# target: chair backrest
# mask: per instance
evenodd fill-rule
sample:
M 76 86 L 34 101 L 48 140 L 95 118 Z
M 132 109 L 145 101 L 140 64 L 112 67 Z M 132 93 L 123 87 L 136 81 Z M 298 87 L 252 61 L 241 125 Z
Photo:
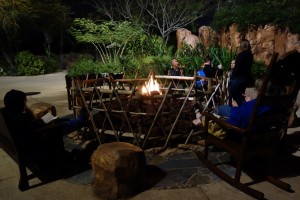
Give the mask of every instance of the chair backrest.
M 255 104 L 249 121 L 247 127 L 249 133 L 255 127 L 263 127 L 269 130 L 277 131 L 282 129 L 286 131 L 288 121 L 293 107 L 296 100 L 299 89 L 300 84 L 299 83 L 300 76 L 299 72 L 300 66 L 300 55 L 296 50 L 290 53 L 277 60 L 278 56 L 278 52 L 274 54 L 263 80 L 262 84 L 259 90 Z M 264 107 L 262 106 L 271 108 L 269 111 L 262 114 L 259 112 L 259 108 Z
M 15 145 L 11 136 L 8 128 L 6 124 L 5 117 L 5 115 L 4 108 L 0 108 L 0 147 L 2 147 L 5 152 L 18 163 L 18 158 L 17 151 Z

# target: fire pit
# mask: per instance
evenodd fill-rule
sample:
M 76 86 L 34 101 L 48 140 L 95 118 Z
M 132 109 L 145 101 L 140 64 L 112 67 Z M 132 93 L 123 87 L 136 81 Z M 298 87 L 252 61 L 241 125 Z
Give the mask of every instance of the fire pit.
M 154 146 L 163 144 L 166 148 L 172 136 L 173 138 L 188 137 L 188 128 L 193 118 L 193 101 L 189 99 L 191 91 L 192 91 L 195 81 L 194 77 L 189 77 L 190 87 L 184 91 L 180 90 L 174 93 L 174 88 L 171 81 L 169 82 L 168 87 L 163 87 L 158 82 L 159 77 L 152 75 L 148 81 L 135 81 L 135 79 L 129 79 L 130 83 L 135 83 L 131 90 L 122 89 L 117 89 L 113 87 L 107 91 L 94 87 L 94 96 L 98 96 L 98 105 L 90 104 L 93 110 L 99 111 L 97 115 L 92 118 L 93 124 L 95 124 L 100 133 L 99 141 L 103 139 L 102 134 L 114 134 L 117 138 L 118 141 L 126 138 L 129 136 L 134 138 L 134 142 L 143 148 L 150 144 Z M 102 93 L 108 92 L 110 96 L 104 100 Z M 122 79 L 122 83 L 126 83 L 126 79 Z M 163 78 L 168 78 L 168 76 L 164 76 Z M 187 81 L 186 77 L 182 77 Z

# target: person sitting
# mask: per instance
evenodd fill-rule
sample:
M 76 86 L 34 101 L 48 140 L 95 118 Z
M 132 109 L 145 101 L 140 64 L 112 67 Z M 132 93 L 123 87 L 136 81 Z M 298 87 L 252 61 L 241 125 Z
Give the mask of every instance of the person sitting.
M 205 75 L 203 71 L 204 70 L 197 70 L 196 74 L 197 74 L 198 77 L 199 75 L 200 79 L 199 77 L 196 81 L 196 88 L 200 90 L 207 90 L 207 81 L 203 78 L 200 78 L 202 77 L 205 77 Z
M 205 59 L 205 61 L 203 65 L 201 66 L 205 75 L 205 77 L 210 78 L 215 78 L 216 72 L 217 71 L 213 68 L 212 64 L 211 59 L 209 56 L 206 56 Z
M 169 75 L 174 76 L 184 76 L 184 71 L 182 67 L 181 69 L 178 65 L 178 60 L 174 58 L 171 62 L 172 66 L 172 67 L 169 72 Z M 171 88 L 183 89 L 183 85 L 184 85 L 182 80 L 174 80 L 171 86 Z
M 197 71 L 197 75 L 201 77 L 213 78 L 217 78 L 222 76 L 223 75 L 223 71 L 222 66 L 220 63 L 217 68 L 218 69 L 213 68 L 211 60 L 212 59 L 208 56 L 206 56 L 204 64 L 200 67 L 202 67 L 202 69 Z M 198 89 L 202 89 L 206 90 L 207 88 L 207 82 L 205 79 L 201 79 L 196 81 L 196 85 Z
M 251 99 L 251 97 L 249 96 L 245 96 L 244 94 L 245 102 L 239 106 L 235 101 L 232 102 L 232 106 L 228 105 L 225 105 L 217 107 L 216 109 L 211 112 L 215 114 L 216 114 L 220 116 L 230 124 L 241 128 L 245 128 L 246 127 L 253 109 L 255 104 L 256 99 Z M 283 90 L 269 84 L 268 89 L 268 94 L 271 95 L 277 94 Z M 199 126 L 202 122 L 202 117 L 201 113 L 196 113 L 197 118 L 192 121 L 195 126 Z M 263 106 L 258 108 L 258 115 L 261 115 L 271 110 L 271 107 Z M 262 80 L 258 78 L 255 82 L 255 87 L 258 92 L 261 87 L 262 85 Z
M 174 58 L 173 60 L 172 58 L 171 65 L 172 63 L 172 68 L 170 69 L 169 74 L 172 76 L 183 76 L 184 74 L 184 70 L 178 66 L 178 60 Z
M 86 123 L 88 119 L 88 114 L 86 110 L 82 108 L 80 116 L 75 119 L 57 119 L 46 124 L 43 120 L 36 117 L 27 105 L 27 100 L 26 93 L 21 91 L 12 89 L 4 95 L 4 114 L 8 128 L 18 151 L 22 152 L 30 162 L 35 163 L 41 170 L 58 171 L 63 170 L 68 159 L 64 146 L 63 135 L 77 130 L 83 127 Z

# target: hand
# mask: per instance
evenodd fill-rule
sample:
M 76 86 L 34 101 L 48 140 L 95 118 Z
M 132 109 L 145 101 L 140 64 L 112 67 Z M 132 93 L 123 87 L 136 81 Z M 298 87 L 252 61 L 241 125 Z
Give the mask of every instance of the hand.
M 247 95 L 247 96 L 243 94 L 244 97 L 246 102 L 248 102 L 252 100 L 250 96 Z
M 236 101 L 232 99 L 232 107 L 238 107 L 238 105 Z

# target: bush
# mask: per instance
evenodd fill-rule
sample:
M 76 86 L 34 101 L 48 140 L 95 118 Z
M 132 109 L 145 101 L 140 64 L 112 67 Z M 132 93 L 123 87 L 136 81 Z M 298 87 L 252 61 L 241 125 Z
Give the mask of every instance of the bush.
M 24 76 L 38 75 L 56 72 L 60 70 L 60 63 L 57 57 L 45 57 L 37 56 L 33 54 L 28 51 L 23 51 L 18 53 L 15 57 L 15 60 L 17 68 L 17 75 L 26 75 Z
M 252 67 L 252 73 L 255 80 L 262 77 L 265 72 L 266 72 L 267 68 L 266 64 L 264 62 L 260 61 L 254 61 Z
M 88 73 L 97 73 L 98 70 L 96 69 L 100 68 L 100 61 L 96 62 L 91 58 L 87 56 L 80 56 L 80 57 L 76 59 L 71 67 L 72 68 L 68 71 L 68 75 L 71 76 L 77 76 L 84 75 Z
M 45 61 L 41 58 L 34 55 L 28 51 L 24 51 L 17 53 L 17 55 L 15 56 L 15 60 L 17 67 L 17 74 L 20 75 L 25 75 L 27 76 L 44 74 L 45 72 Z
M 42 59 L 44 59 L 45 67 L 45 74 L 57 72 L 61 70 L 61 66 L 60 61 L 58 57 L 46 57 L 46 56 Z

